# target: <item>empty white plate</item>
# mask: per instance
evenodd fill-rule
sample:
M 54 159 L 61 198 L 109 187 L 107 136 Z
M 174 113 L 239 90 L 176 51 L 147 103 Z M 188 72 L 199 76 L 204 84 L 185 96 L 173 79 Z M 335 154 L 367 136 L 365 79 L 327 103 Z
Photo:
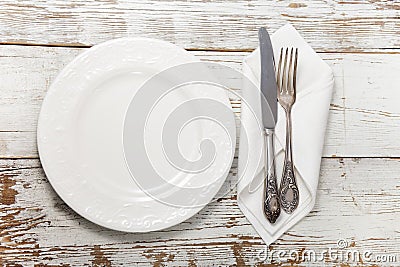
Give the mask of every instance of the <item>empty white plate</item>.
M 153 92 L 157 88 L 180 82 L 179 77 L 170 74 L 171 67 L 199 61 L 183 49 L 163 41 L 145 38 L 122 38 L 94 46 L 80 55 L 64 68 L 52 84 L 43 102 L 38 124 L 38 147 L 42 165 L 51 184 L 62 199 L 80 215 L 95 223 L 111 229 L 130 232 L 143 232 L 159 230 L 175 225 L 191 217 L 207 204 L 218 192 L 228 173 L 233 159 L 235 146 L 235 123 L 227 95 L 224 91 L 207 84 L 189 84 L 176 88 L 153 102 L 150 109 L 143 113 L 150 98 L 143 89 Z M 199 168 L 204 153 L 214 149 L 215 154 Z M 205 114 L 212 117 L 215 110 L 215 121 L 209 118 L 204 120 L 196 118 L 196 114 Z M 177 130 L 177 123 L 183 119 L 190 119 Z M 139 123 L 142 114 L 146 114 L 144 126 Z M 227 108 L 223 113 L 216 102 Z M 217 123 L 223 119 L 223 127 Z

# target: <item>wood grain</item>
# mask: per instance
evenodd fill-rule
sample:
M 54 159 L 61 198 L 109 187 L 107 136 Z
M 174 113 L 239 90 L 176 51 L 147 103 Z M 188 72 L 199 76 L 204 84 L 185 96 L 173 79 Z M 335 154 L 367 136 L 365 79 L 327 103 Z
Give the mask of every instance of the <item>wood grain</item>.
M 398 85 L 400 81 L 400 1 L 371 0 L 367 1 L 355 0 L 266 1 L 258 0 L 209 1 L 205 0 L 92 0 L 56 1 L 34 0 L 0 0 L 0 69 L 0 266 L 216 266 L 362 266 L 400 266 L 400 185 L 399 181 L 400 165 L 400 106 L 398 102 Z M 240 69 L 242 59 L 257 46 L 257 28 L 263 25 L 274 31 L 288 22 L 294 25 L 306 40 L 334 70 L 335 86 L 325 144 L 316 206 L 310 214 L 269 248 L 274 251 L 296 251 L 300 253 L 310 249 L 319 254 L 330 247 L 336 249 L 338 239 L 347 239 L 348 247 L 344 250 L 371 251 L 374 255 L 396 255 L 395 262 L 363 261 L 360 257 L 353 262 L 335 261 L 325 257 L 324 263 L 295 260 L 279 264 L 277 257 L 264 263 L 257 258 L 265 249 L 264 244 L 238 208 L 234 191 L 212 203 L 188 221 L 163 231 L 144 234 L 130 234 L 113 231 L 94 225 L 73 212 L 55 193 L 48 182 L 40 165 L 36 147 L 36 126 L 42 100 L 57 73 L 77 55 L 92 45 L 118 37 L 141 36 L 164 39 L 186 48 L 204 60 L 218 62 Z M 236 158 L 224 189 L 234 188 L 237 169 Z M 240 100 L 231 98 L 235 112 L 240 112 Z
M 328 157 L 400 157 L 400 140 L 398 136 L 400 129 L 400 109 L 397 98 L 392 96 L 400 83 L 400 76 L 395 74 L 400 73 L 400 53 L 394 53 L 388 54 L 368 54 L 322 53 L 321 56 L 333 69 L 335 77 L 335 85 L 323 156 Z M 2 63 L 0 70 L 0 112 L 0 158 L 37 158 L 36 139 L 35 135 L 38 115 L 42 101 L 50 84 L 60 70 L 78 54 L 84 50 L 75 48 L 34 47 L 14 46 L 0 46 L 0 59 Z M 204 60 L 222 63 L 236 69 L 240 69 L 242 60 L 249 53 L 245 52 L 220 52 L 198 51 L 192 53 Z M 240 112 L 240 99 L 231 98 L 236 112 Z
M 180 225 L 158 232 L 143 234 L 130 234 L 108 230 L 90 223 L 75 213 L 55 194 L 45 177 L 37 159 L 0 160 L 0 196 L 1 206 L 0 235 L 1 239 L 0 252 L 0 262 L 5 265 L 20 264 L 27 266 L 42 263 L 50 265 L 81 266 L 85 265 L 100 266 L 132 266 L 138 264 L 160 266 L 168 261 L 175 266 L 192 266 L 197 262 L 200 266 L 211 265 L 216 262 L 221 265 L 250 265 L 259 264 L 258 255 L 264 248 L 264 244 L 237 207 L 235 191 L 210 204 L 198 214 Z M 315 208 L 308 216 L 279 239 L 270 249 L 277 250 L 315 250 L 317 254 L 330 247 L 336 249 L 337 239 L 346 239 L 349 245 L 348 250 L 370 250 L 376 255 L 384 253 L 388 254 L 399 255 L 400 239 L 398 220 L 400 213 L 400 196 L 398 174 L 400 170 L 400 159 L 323 159 L 317 202 Z M 306 262 L 291 262 L 282 266 L 304 266 Z M 231 172 L 231 179 L 236 175 L 236 161 Z M 308 262 L 306 266 L 321 266 L 321 263 Z M 362 266 L 377 266 L 375 261 Z M 231 188 L 230 180 L 223 186 Z M 358 259 L 355 264 L 361 264 Z
M 181 0 L 177 1 L 157 0 L 142 1 L 138 0 L 86 0 L 64 1 L 22 0 L 18 1 L 2 0 L 0 7 L 0 39 L 2 43 L 15 44 L 34 44 L 65 46 L 90 46 L 114 38 L 128 36 L 144 36 L 164 39 L 190 49 L 225 50 L 248 51 L 257 47 L 257 28 L 266 25 L 272 32 L 287 23 L 293 24 L 313 47 L 319 51 L 334 51 L 338 52 L 361 51 L 376 49 L 398 48 L 400 44 L 399 31 L 400 1 L 342 1 L 338 0 L 328 1 L 319 0 L 303 1 L 271 1 L 253 0 L 215 1 Z

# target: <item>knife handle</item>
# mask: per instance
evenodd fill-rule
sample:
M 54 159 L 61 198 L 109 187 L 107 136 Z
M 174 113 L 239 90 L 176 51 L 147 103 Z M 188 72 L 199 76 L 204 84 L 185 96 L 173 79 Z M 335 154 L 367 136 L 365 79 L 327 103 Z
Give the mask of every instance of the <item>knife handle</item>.
M 268 129 L 264 129 L 264 156 L 265 164 L 264 171 L 265 169 L 264 190 L 263 209 L 266 217 L 270 223 L 275 223 L 281 212 L 280 207 L 280 202 L 277 185 L 276 170 L 275 163 L 274 140 L 274 130 Z

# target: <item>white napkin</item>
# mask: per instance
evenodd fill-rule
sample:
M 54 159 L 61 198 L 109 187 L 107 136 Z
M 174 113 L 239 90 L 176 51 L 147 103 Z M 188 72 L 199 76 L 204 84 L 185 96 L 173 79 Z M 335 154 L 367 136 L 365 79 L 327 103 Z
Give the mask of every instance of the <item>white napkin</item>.
M 276 60 L 279 59 L 280 47 L 297 47 L 299 50 L 297 80 L 297 98 L 292 110 L 292 127 L 293 159 L 300 195 L 300 201 L 297 209 L 290 216 L 283 211 L 274 225 L 270 224 L 263 214 L 262 204 L 264 169 L 263 158 L 263 138 L 260 119 L 261 117 L 260 94 L 253 91 L 248 85 L 244 84 L 242 95 L 246 103 L 242 101 L 241 132 L 238 173 L 239 177 L 238 190 L 238 205 L 244 214 L 265 242 L 269 245 L 277 239 L 286 231 L 308 214 L 312 209 L 315 203 L 325 133 L 334 81 L 332 70 L 303 39 L 291 25 L 286 25 L 274 33 L 271 38 Z M 285 136 L 285 114 L 283 109 L 278 103 L 278 121 L 276 127 L 276 137 L 275 144 L 277 176 L 279 185 L 283 167 Z M 243 73 L 258 87 L 260 79 L 260 59 L 259 48 L 252 53 L 243 61 Z

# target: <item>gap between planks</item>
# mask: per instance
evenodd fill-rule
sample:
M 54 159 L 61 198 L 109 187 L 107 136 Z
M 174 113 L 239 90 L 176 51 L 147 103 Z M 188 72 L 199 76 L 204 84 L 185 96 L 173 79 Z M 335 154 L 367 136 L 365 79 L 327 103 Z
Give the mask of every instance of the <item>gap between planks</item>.
M 373 159 L 381 159 L 396 160 L 400 160 L 400 157 L 394 156 L 322 156 L 321 159 Z M 0 160 L 40 160 L 40 158 L 39 156 L 35 157 L 29 156 L 25 157 L 21 156 L 15 157 L 1 157 L 0 155 Z M 236 159 L 239 157 L 235 156 L 234 159 Z
M 317 53 L 324 54 L 339 54 L 337 53 L 344 54 L 400 54 L 400 48 L 396 47 L 390 48 L 375 48 L 371 49 L 349 50 L 343 50 L 339 51 L 335 50 L 330 51 L 328 50 L 321 51 L 315 50 Z M 93 45 L 85 45 L 78 43 L 50 43 L 46 44 L 34 43 L 9 42 L 8 42 L 0 42 L 0 45 L 5 46 L 18 46 L 39 47 L 43 47 L 66 48 L 91 48 Z M 193 52 L 231 52 L 246 53 L 254 51 L 254 49 L 226 49 L 204 48 L 196 48 L 190 47 L 186 48 L 184 47 L 185 50 Z

